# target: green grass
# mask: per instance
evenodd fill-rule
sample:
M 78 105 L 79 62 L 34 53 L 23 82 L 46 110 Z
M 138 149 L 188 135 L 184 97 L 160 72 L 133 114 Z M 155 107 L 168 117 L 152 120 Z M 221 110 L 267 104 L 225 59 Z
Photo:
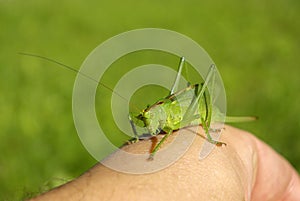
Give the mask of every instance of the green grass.
M 72 116 L 72 91 L 75 75 L 50 63 L 37 59 L 20 56 L 16 53 L 22 51 L 35 53 L 59 60 L 66 64 L 79 68 L 86 56 L 100 43 L 116 34 L 136 28 L 155 27 L 174 30 L 190 37 L 203 46 L 216 63 L 223 78 L 227 93 L 228 113 L 234 115 L 242 114 L 259 116 L 259 121 L 235 126 L 249 130 L 265 141 L 290 161 L 296 169 L 300 172 L 300 123 L 299 119 L 300 107 L 299 58 L 300 48 L 299 44 L 300 24 L 298 18 L 300 10 L 299 1 L 294 0 L 254 1 L 240 1 L 236 0 L 203 2 L 195 1 L 104 1 L 39 1 L 1 0 L 0 5 L 0 140 L 1 145 L 0 166 L 0 200 L 20 200 L 51 188 L 77 176 L 96 163 L 81 144 L 74 127 Z

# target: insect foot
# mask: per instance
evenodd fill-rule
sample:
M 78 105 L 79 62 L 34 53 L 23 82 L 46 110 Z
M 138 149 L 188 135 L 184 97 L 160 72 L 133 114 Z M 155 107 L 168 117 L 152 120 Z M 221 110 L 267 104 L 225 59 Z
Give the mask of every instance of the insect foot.
M 222 132 L 220 131 L 225 130 L 225 127 L 216 129 L 212 128 L 209 128 L 209 131 L 212 132 Z
M 154 159 L 154 155 L 150 154 L 150 155 L 147 160 L 149 161 L 153 161 Z
M 129 140 L 127 141 L 127 145 L 134 144 L 138 142 L 139 140 L 139 138 L 135 138 L 131 140 Z
M 215 144 L 215 145 L 220 147 L 224 145 L 225 146 L 227 146 L 227 144 L 223 142 L 216 141 Z

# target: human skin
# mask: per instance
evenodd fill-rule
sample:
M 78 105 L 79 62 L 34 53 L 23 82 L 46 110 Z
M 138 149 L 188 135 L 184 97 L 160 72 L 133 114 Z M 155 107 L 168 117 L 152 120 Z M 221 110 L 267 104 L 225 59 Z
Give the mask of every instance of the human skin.
M 33 199 L 35 201 L 54 200 L 79 200 L 83 201 L 106 200 L 175 200 L 203 200 L 207 201 L 214 200 L 225 200 L 238 201 L 242 200 L 261 201 L 293 201 L 300 200 L 300 181 L 298 173 L 293 168 L 286 160 L 267 145 L 249 133 L 226 125 L 222 134 L 221 141 L 226 142 L 228 146 L 216 147 L 206 159 L 200 161 L 198 157 L 201 146 L 204 141 L 203 137 L 197 136 L 192 144 L 184 155 L 172 165 L 160 171 L 148 174 L 143 174 L 137 175 L 118 172 L 108 168 L 99 163 L 79 177 L 70 182 L 52 190 Z M 148 140 L 129 145 L 121 148 L 126 151 L 136 153 L 147 152 L 152 145 L 152 141 Z M 114 160 L 113 155 L 106 160 Z M 204 133 L 202 129 L 199 133 Z M 177 135 L 176 131 L 173 136 Z

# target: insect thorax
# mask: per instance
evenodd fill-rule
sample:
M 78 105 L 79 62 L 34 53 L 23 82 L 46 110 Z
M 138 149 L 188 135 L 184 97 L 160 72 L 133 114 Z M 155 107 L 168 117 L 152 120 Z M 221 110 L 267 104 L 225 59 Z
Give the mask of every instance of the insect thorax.
M 143 113 L 144 121 L 145 125 L 149 131 L 152 135 L 156 135 L 162 130 L 166 132 L 170 130 L 175 130 L 180 128 L 180 124 L 182 120 L 183 116 L 181 113 L 181 109 L 179 104 L 175 101 L 171 102 L 169 102 L 151 107 L 151 108 Z

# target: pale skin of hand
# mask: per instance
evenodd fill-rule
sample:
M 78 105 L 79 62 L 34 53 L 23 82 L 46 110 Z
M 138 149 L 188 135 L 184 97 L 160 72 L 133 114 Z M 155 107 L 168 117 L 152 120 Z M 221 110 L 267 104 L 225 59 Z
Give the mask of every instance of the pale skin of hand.
M 198 157 L 201 146 L 204 141 L 203 137 L 197 136 L 188 151 L 177 161 L 172 165 L 160 171 L 154 173 L 137 175 L 121 173 L 110 169 L 100 164 L 97 164 L 78 178 L 70 182 L 33 199 L 35 201 L 54 200 L 79 200 L 83 201 L 106 200 L 172 200 L 176 201 L 183 200 L 225 200 L 238 201 L 242 200 L 261 201 L 300 201 L 300 182 L 299 175 L 287 161 L 267 145 L 249 133 L 226 125 L 222 134 L 221 141 L 226 142 L 228 146 L 216 147 L 206 159 L 200 161 Z M 148 151 L 152 142 L 148 140 L 125 146 L 123 149 L 130 152 L 138 153 Z M 113 160 L 112 156 L 107 160 Z M 174 132 L 173 137 L 178 133 Z M 200 128 L 200 133 L 203 132 Z

